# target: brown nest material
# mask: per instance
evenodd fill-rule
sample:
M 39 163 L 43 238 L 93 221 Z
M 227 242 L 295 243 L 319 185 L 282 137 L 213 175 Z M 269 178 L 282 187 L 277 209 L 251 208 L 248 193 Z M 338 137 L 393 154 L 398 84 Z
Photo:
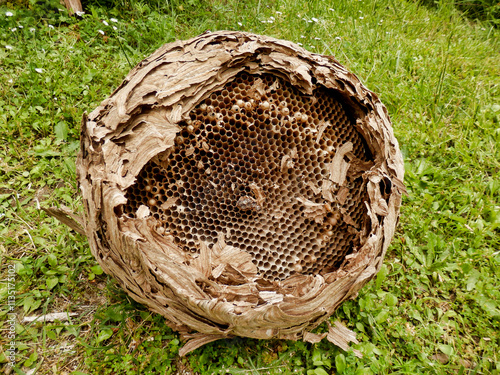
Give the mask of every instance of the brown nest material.
M 213 340 L 237 336 L 265 339 L 276 338 L 317 342 L 326 336 L 310 332 L 328 318 L 346 298 L 352 298 L 378 272 L 395 230 L 404 186 L 402 157 L 386 109 L 378 98 L 333 58 L 311 53 L 293 43 L 248 33 L 224 31 L 204 34 L 190 40 L 166 44 L 136 66 L 110 97 L 84 119 L 77 168 L 85 209 L 84 229 L 92 252 L 105 272 L 114 277 L 132 298 L 165 317 L 170 327 L 189 339 L 181 354 Z M 347 341 L 355 341 L 354 334 L 336 322 L 327 336 L 331 341 L 347 350 Z

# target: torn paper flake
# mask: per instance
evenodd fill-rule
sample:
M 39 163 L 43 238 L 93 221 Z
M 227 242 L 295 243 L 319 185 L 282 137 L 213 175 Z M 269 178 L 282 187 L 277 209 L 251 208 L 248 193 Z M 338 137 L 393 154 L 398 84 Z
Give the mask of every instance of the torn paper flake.
M 339 148 L 336 153 L 329 167 L 330 175 L 329 179 L 334 182 L 341 186 L 344 185 L 349 167 L 349 163 L 345 162 L 344 159 L 345 154 L 353 150 L 353 142 L 347 142 Z
M 137 218 L 142 219 L 146 218 L 146 217 L 150 216 L 150 210 L 147 206 L 143 205 L 142 205 L 137 209 L 136 214 Z
M 332 212 L 332 206 L 328 203 L 315 203 L 303 197 L 299 197 L 296 199 L 304 205 L 304 216 L 312 219 L 319 223 L 323 222 L 324 219 L 328 212 Z

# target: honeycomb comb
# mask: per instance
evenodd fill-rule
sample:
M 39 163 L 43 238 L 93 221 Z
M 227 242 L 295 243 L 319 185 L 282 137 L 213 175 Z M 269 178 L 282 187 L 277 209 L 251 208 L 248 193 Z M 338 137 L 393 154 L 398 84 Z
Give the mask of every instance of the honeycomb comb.
M 336 150 L 348 141 L 353 144 L 352 155 L 359 160 L 370 161 L 370 154 L 354 124 L 333 94 L 324 89 L 318 89 L 310 96 L 305 96 L 282 79 L 268 75 L 250 75 L 242 73 L 222 89 L 213 93 L 189 114 L 189 120 L 178 123 L 182 130 L 175 139 L 175 147 L 161 154 L 142 169 L 135 184 L 128 189 L 125 211 L 132 218 L 141 204 L 149 207 L 153 217 L 159 221 L 167 233 L 173 233 L 176 244 L 186 251 L 198 252 L 201 240 L 212 247 L 222 232 L 227 243 L 251 254 L 260 274 L 267 279 L 282 280 L 295 273 L 314 274 L 328 272 L 337 268 L 354 247 L 359 247 L 359 239 L 354 230 L 348 231 L 349 226 L 359 229 L 366 215 L 364 183 L 361 178 L 349 180 L 347 197 L 341 204 L 331 205 L 324 215 L 315 219 L 305 213 L 304 201 L 320 204 L 329 203 L 322 195 L 321 187 L 329 181 L 329 168 Z M 343 217 L 350 218 L 348 225 Z M 261 87 L 260 93 L 253 88 Z

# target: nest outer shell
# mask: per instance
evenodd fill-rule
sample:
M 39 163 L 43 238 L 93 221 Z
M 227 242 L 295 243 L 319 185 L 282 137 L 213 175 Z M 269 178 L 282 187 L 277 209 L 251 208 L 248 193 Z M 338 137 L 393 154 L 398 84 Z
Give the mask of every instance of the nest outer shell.
M 263 339 L 278 338 L 316 342 L 325 336 L 309 333 L 333 313 L 346 298 L 355 298 L 359 290 L 378 272 L 395 230 L 404 186 L 402 157 L 385 107 L 375 95 L 333 58 L 312 53 L 290 42 L 243 32 L 222 31 L 204 34 L 189 40 L 166 44 L 136 66 L 111 96 L 82 121 L 81 149 L 77 162 L 78 177 L 85 208 L 85 230 L 92 252 L 105 272 L 114 277 L 132 298 L 165 317 L 169 326 L 190 340 L 183 349 L 182 354 L 213 340 L 235 336 Z M 198 258 L 194 259 L 175 245 L 171 236 L 162 234 L 146 211 L 143 218 L 132 219 L 120 214 L 120 205 L 126 203 L 125 192 L 148 161 L 173 146 L 180 120 L 187 120 L 195 106 L 235 77 L 242 69 L 251 74 L 271 73 L 288 81 L 305 95 L 312 95 L 314 87 L 320 85 L 337 92 L 356 119 L 356 128 L 366 141 L 373 156 L 374 165 L 363 173 L 369 198 L 366 203 L 370 224 L 359 249 L 348 256 L 338 270 L 322 275 L 294 275 L 280 282 L 256 280 L 256 269 L 249 254 L 225 244 L 222 237 L 212 249 L 202 245 Z M 213 271 L 222 267 L 247 280 L 239 285 L 219 285 L 213 277 Z M 329 340 L 341 346 L 356 339 L 340 326 L 330 327 Z M 229 295 L 238 297 L 226 302 Z M 391 192 L 382 196 L 389 186 Z

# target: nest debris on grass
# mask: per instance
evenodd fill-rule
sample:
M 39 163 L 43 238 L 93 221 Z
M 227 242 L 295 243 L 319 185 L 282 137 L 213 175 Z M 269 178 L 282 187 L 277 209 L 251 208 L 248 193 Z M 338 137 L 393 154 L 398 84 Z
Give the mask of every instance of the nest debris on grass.
M 240 336 L 262 339 L 277 338 L 318 342 L 325 337 L 347 351 L 349 342 L 356 342 L 355 334 L 336 321 L 324 335 L 310 332 L 329 317 L 347 298 L 355 298 L 359 289 L 377 274 L 396 228 L 403 188 L 403 159 L 385 107 L 376 96 L 333 58 L 312 53 L 290 42 L 248 33 L 224 31 L 204 34 L 189 40 L 166 44 L 136 66 L 114 93 L 82 121 L 81 150 L 76 164 L 84 206 L 83 228 L 92 252 L 105 272 L 114 277 L 132 298 L 165 317 L 169 326 L 188 340 L 180 355 L 217 339 Z M 67 222 L 75 222 L 66 211 Z

